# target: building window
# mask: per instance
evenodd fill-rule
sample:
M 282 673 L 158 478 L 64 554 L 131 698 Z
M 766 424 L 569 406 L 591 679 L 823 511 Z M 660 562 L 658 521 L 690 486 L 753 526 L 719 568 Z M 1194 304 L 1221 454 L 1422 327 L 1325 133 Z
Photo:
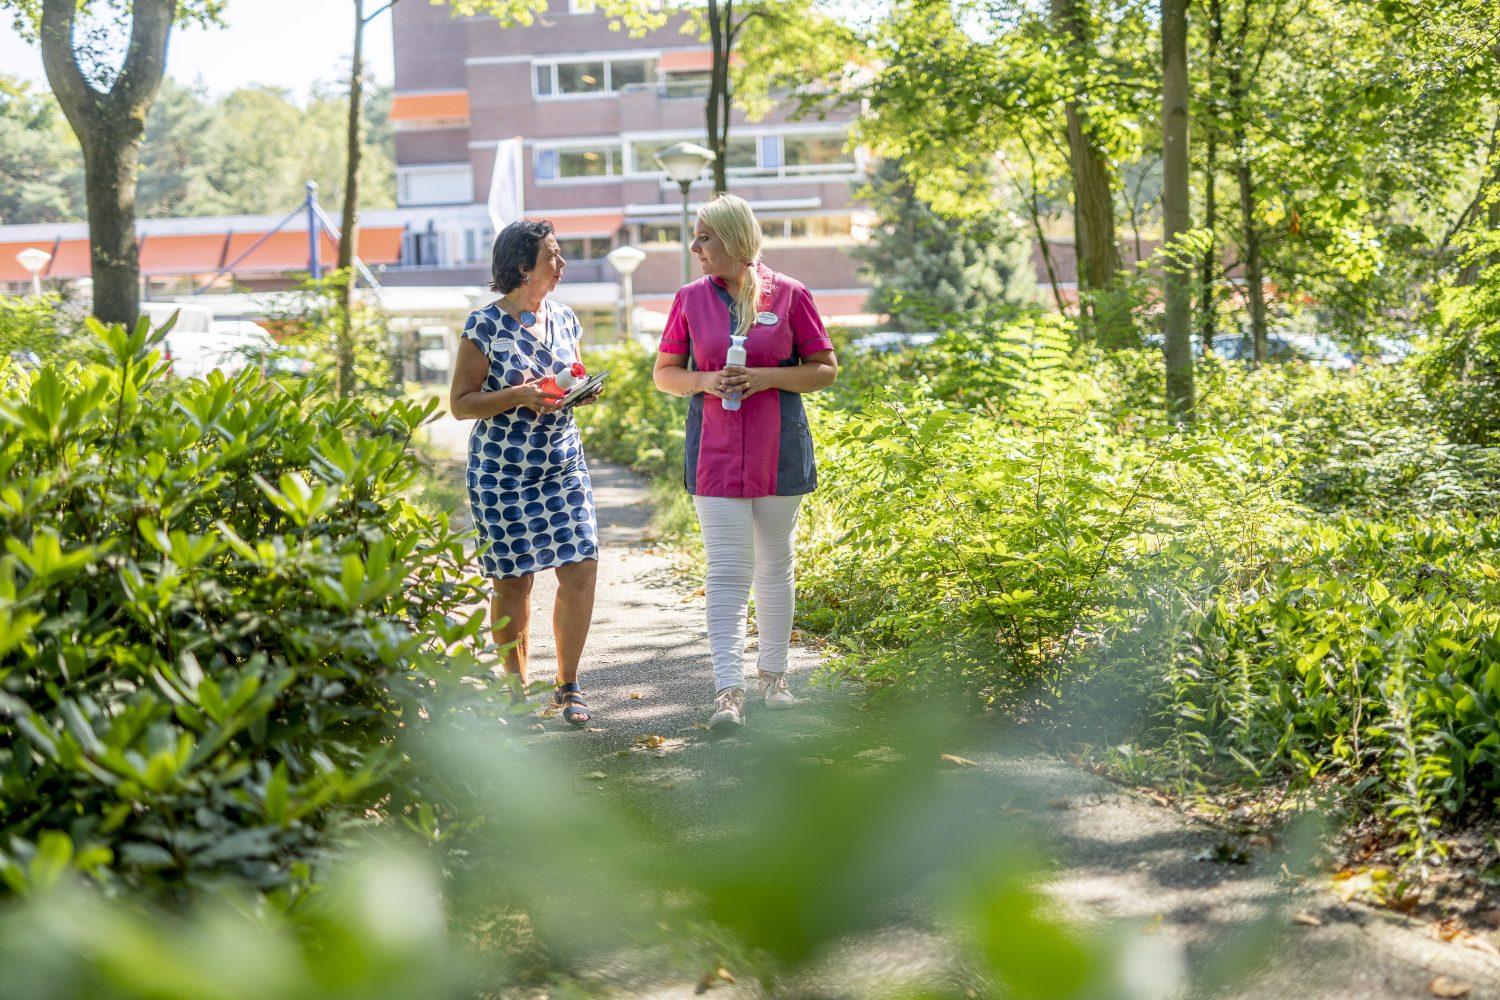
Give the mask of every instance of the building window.
M 781 165 L 781 152 L 780 137 L 774 135 L 762 136 L 759 143 L 760 153 L 760 165 L 767 169 L 779 169 Z
M 639 174 L 663 174 L 654 159 L 654 154 L 660 150 L 679 141 L 687 141 L 706 146 L 707 140 L 703 135 L 684 134 L 675 136 L 645 140 L 636 139 L 630 142 L 631 172 Z M 754 171 L 757 167 L 757 144 L 755 138 L 738 138 L 731 136 L 726 151 L 727 168 L 732 171 Z
M 614 61 L 609 64 L 609 89 L 615 92 L 633 86 L 644 86 L 655 74 L 655 62 L 650 60 L 635 60 L 633 61 Z
M 578 262 L 603 259 L 614 246 L 614 238 L 606 236 L 591 236 L 587 237 L 577 237 L 561 238 L 557 241 L 566 261 Z
M 537 149 L 535 156 L 535 178 L 539 181 L 556 179 L 558 175 L 558 151 L 554 149 Z
M 639 245 L 652 245 L 678 244 L 680 240 L 680 223 L 667 224 L 663 223 L 642 223 L 639 227 L 639 235 L 633 242 Z
M 708 95 L 710 88 L 710 73 L 706 71 L 668 72 L 664 78 L 661 92 L 665 98 L 702 98 Z
M 466 228 L 464 232 L 465 263 L 488 262 L 491 258 L 494 239 L 494 232 L 487 226 Z
M 606 62 L 594 62 L 562 63 L 556 65 L 557 93 L 562 94 L 575 94 L 603 92 L 607 89 L 605 77 Z
M 537 98 L 562 98 L 613 93 L 627 88 L 644 86 L 656 78 L 656 60 L 637 59 L 559 61 L 539 62 L 534 64 L 534 85 Z
M 789 168 L 822 168 L 840 166 L 854 167 L 852 155 L 844 152 L 845 136 L 836 134 L 825 135 L 790 135 L 782 137 L 785 166 Z
M 474 194 L 472 167 L 468 163 L 401 167 L 397 171 L 397 196 L 399 205 L 466 204 L 472 202 Z
M 547 181 L 576 178 L 595 178 L 619 176 L 623 173 L 621 161 L 622 147 L 615 145 L 598 145 L 543 148 L 537 149 L 535 155 L 535 176 L 538 181 Z
M 561 253 L 566 261 L 580 261 L 588 259 L 588 242 L 586 238 L 565 238 L 557 240 Z
M 837 239 L 850 237 L 852 218 L 848 215 L 818 215 L 814 216 L 772 217 L 759 219 L 764 239 L 769 240 Z

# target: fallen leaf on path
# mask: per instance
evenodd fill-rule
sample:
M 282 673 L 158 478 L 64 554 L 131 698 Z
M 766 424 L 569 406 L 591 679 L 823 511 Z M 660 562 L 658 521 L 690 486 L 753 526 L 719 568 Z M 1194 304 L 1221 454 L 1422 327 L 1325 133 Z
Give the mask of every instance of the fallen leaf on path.
M 971 767 L 976 766 L 976 762 L 963 757 L 951 754 L 940 754 L 940 761 L 954 767 Z
M 656 734 L 644 734 L 635 737 L 634 744 L 639 747 L 655 749 L 660 748 L 666 745 L 667 741 L 666 737 Z
M 736 983 L 735 977 L 723 966 L 721 965 L 714 970 L 705 974 L 695 990 L 696 993 L 701 994 L 712 988 L 721 982 Z
M 644 697 L 640 692 L 632 692 L 629 696 L 631 700 L 640 700 Z
M 600 771 L 596 771 L 588 774 L 586 777 L 592 780 L 607 780 L 608 776 L 605 772 Z
M 691 725 L 695 729 L 706 731 L 710 731 L 710 727 L 706 723 L 696 722 Z
M 1302 911 L 1293 915 L 1292 922 L 1298 924 L 1311 927 L 1321 927 L 1324 923 L 1322 919 L 1316 914 L 1306 911 Z
M 544 732 L 545 728 L 543 724 L 539 722 L 528 725 L 528 731 L 533 733 Z
M 1165 807 L 1170 807 L 1174 804 L 1172 799 L 1168 795 L 1156 789 L 1142 786 L 1136 789 L 1137 793 L 1149 798 L 1158 804 Z
M 1445 975 L 1441 975 L 1434 978 L 1429 985 L 1429 991 L 1435 996 L 1445 998 L 1462 998 L 1468 996 L 1474 989 L 1473 985 L 1457 981 Z
M 1500 956 L 1500 948 L 1485 938 L 1473 933 L 1459 917 L 1450 917 L 1439 921 L 1432 926 L 1433 937 L 1448 943 L 1456 943 L 1495 956 Z

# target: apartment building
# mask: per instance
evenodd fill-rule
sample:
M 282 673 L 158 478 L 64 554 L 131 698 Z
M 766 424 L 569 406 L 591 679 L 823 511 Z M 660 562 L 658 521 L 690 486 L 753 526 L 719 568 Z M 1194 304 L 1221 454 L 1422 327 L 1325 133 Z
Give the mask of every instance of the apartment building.
M 652 153 L 680 140 L 704 143 L 704 107 L 712 52 L 675 22 L 640 39 L 614 30 L 590 0 L 559 0 L 531 26 L 503 28 L 489 17 L 452 18 L 446 8 L 416 2 L 393 7 L 397 211 L 407 228 L 400 260 L 380 275 L 386 287 L 483 286 L 488 280 L 493 203 L 503 223 L 516 215 L 553 221 L 570 266 L 556 295 L 576 310 L 592 338 L 609 340 L 621 335 L 621 282 L 604 257 L 614 247 L 633 244 L 648 255 L 633 278 L 639 327 L 658 330 L 681 276 L 681 189 L 653 163 Z M 735 111 L 727 156 L 729 188 L 752 203 L 766 230 L 765 260 L 809 285 L 827 322 L 866 325 L 865 290 L 847 251 L 870 223 L 851 193 L 865 166 L 858 152 L 846 149 L 850 114 L 797 122 L 780 109 L 762 121 L 751 122 Z M 689 191 L 692 208 L 713 191 L 708 172 Z

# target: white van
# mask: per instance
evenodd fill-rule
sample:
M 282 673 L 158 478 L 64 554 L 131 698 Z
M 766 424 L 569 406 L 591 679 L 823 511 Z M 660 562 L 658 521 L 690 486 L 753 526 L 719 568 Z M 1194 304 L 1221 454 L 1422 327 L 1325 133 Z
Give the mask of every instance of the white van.
M 214 315 L 211 306 L 168 302 L 140 302 L 140 314 L 148 319 L 154 329 L 160 327 L 176 314 L 176 320 L 163 346 L 173 374 L 182 378 L 203 377 L 216 368 L 232 374 L 226 364 L 230 345 L 223 336 L 214 332 Z

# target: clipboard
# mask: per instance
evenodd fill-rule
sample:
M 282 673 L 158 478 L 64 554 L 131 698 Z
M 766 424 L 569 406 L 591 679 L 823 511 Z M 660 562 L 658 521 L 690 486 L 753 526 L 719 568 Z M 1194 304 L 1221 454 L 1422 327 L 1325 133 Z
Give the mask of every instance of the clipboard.
M 568 392 L 560 401 L 560 405 L 564 408 L 570 407 L 581 399 L 586 397 L 601 387 L 609 373 L 607 369 L 591 374 L 581 383 Z

